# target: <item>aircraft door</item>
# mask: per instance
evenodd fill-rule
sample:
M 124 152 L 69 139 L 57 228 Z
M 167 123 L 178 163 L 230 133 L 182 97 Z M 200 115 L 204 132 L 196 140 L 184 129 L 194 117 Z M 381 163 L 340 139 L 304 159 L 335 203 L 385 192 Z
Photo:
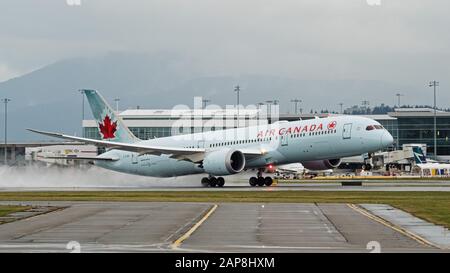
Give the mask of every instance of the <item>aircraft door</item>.
M 282 135 L 284 136 L 280 136 L 281 147 L 282 146 L 288 146 L 288 141 L 289 135 Z
M 132 153 L 131 163 L 134 164 L 138 164 L 138 154 L 136 153 Z
M 342 132 L 343 139 L 349 139 L 351 138 L 351 134 L 352 124 L 350 123 L 346 124 L 344 124 L 343 129 L 343 134 Z
M 205 140 L 199 140 L 197 146 L 197 148 L 205 148 Z

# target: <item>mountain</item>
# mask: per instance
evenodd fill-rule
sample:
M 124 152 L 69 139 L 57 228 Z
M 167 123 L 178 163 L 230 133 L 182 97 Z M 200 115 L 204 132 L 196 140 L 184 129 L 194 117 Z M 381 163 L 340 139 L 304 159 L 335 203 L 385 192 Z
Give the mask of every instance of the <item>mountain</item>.
M 372 105 L 384 102 L 391 105 L 395 103 L 395 94 L 399 90 L 406 95 L 403 99 L 410 103 L 429 104 L 430 96 L 424 90 L 396 84 L 370 80 L 314 80 L 296 79 L 267 75 L 213 76 L 199 76 L 194 66 L 181 57 L 170 54 L 158 54 L 152 55 L 128 53 L 111 53 L 101 57 L 68 59 L 47 66 L 22 76 L 0 83 L 0 97 L 7 97 L 13 99 L 8 105 L 9 127 L 9 140 L 14 141 L 40 140 L 44 137 L 27 132 L 25 128 L 35 128 L 81 135 L 81 95 L 77 90 L 84 88 L 98 89 L 113 105 L 113 98 L 120 98 L 121 109 L 139 107 L 144 108 L 170 108 L 177 104 L 193 105 L 193 96 L 202 96 L 221 106 L 226 104 L 234 105 L 236 98 L 233 88 L 237 83 L 242 87 L 241 103 L 245 105 L 276 99 L 280 101 L 281 112 L 293 112 L 293 107 L 289 100 L 296 98 L 304 100 L 300 106 L 307 112 L 313 109 L 322 109 L 335 110 L 339 109 L 338 103 L 343 102 L 346 107 L 356 104 L 360 104 L 362 100 L 369 100 Z M 88 118 L 91 112 L 87 109 L 86 113 Z M 3 129 L 3 121 L 1 117 L 0 125 Z
M 100 90 L 111 102 L 114 98 L 121 97 L 121 103 L 133 105 L 141 103 L 140 96 L 149 98 L 157 97 L 185 81 L 189 75 L 184 68 L 177 66 L 182 64 L 179 59 L 162 54 L 149 56 L 144 54 L 114 53 L 100 57 L 68 59 L 49 65 L 25 75 L 0 83 L 0 97 L 7 97 L 13 100 L 8 104 L 9 130 L 9 139 L 17 141 L 37 140 L 43 137 L 26 132 L 24 128 L 41 128 L 45 130 L 60 131 L 81 134 L 81 95 L 77 90 L 84 88 L 92 88 Z M 0 125 L 3 129 L 3 118 L 1 118 Z M 86 115 L 90 116 L 90 111 L 86 109 Z M 0 115 L 3 117 L 3 111 Z

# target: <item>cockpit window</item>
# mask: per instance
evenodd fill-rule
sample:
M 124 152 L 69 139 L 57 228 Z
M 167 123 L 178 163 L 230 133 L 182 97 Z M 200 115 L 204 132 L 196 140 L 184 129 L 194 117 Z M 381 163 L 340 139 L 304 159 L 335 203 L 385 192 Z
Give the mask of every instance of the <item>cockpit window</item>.
M 367 131 L 369 131 L 377 129 L 377 130 L 384 129 L 384 127 L 380 125 L 368 125 L 366 128 Z

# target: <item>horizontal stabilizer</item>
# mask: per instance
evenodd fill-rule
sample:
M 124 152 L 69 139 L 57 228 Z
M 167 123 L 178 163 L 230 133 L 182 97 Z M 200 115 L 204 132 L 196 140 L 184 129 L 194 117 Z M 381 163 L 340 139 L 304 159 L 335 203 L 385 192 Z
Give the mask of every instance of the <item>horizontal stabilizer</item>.
M 118 158 L 97 157 L 87 157 L 69 156 L 44 156 L 41 158 L 48 159 L 56 159 L 71 160 L 75 160 L 84 161 L 82 160 L 91 161 L 117 161 L 120 159 Z

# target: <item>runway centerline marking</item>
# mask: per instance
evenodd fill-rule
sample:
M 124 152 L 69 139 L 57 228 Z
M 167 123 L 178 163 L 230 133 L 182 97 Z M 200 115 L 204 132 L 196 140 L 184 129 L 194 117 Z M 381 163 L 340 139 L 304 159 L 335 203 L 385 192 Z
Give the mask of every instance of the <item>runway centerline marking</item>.
M 217 209 L 218 205 L 216 204 L 214 204 L 204 216 L 190 229 L 184 234 L 172 243 L 170 246 L 173 249 L 178 249 L 180 245 L 194 233 L 214 212 Z
M 380 217 L 375 215 L 363 208 L 354 204 L 347 204 L 347 206 L 358 212 L 363 215 L 396 231 L 422 244 L 427 246 L 432 247 L 439 249 L 443 249 L 441 247 L 435 244 L 434 244 L 418 235 L 406 229 L 396 225 Z

